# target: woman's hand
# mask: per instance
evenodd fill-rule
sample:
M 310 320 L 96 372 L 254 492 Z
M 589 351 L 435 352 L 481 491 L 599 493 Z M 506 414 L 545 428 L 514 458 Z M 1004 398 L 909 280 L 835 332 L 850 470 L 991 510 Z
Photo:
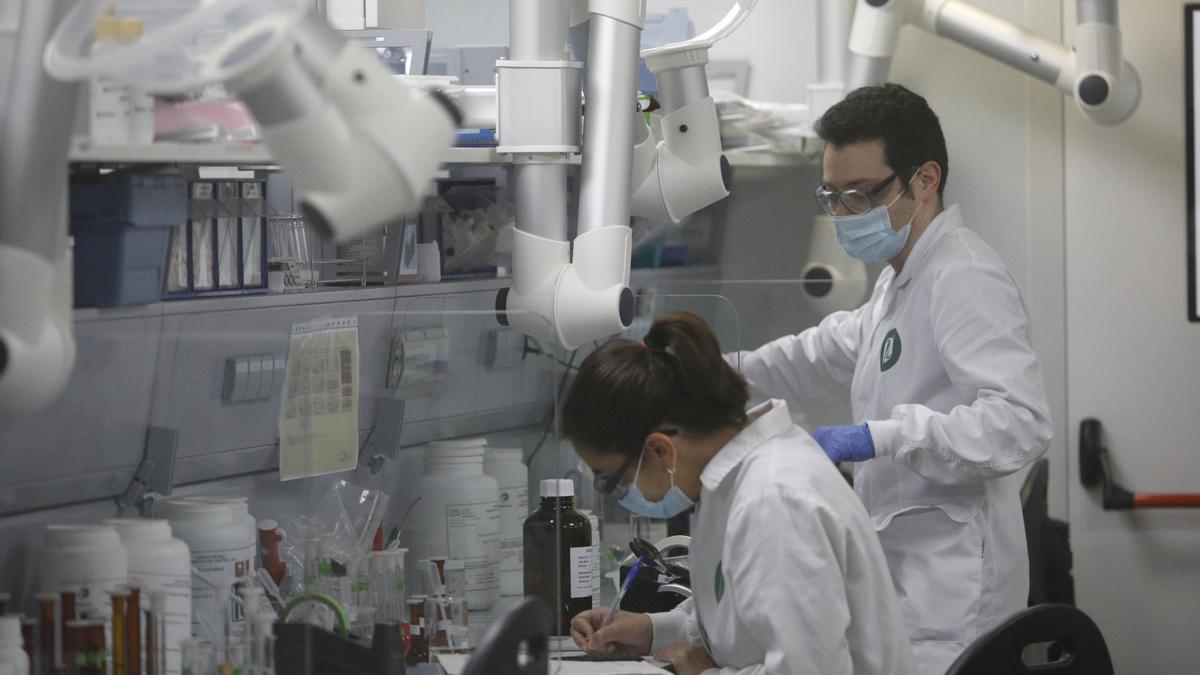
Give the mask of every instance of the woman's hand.
M 588 653 L 594 655 L 618 653 L 628 653 L 640 656 L 649 653 L 653 637 L 653 626 L 648 616 L 640 613 L 618 611 L 611 623 L 602 629 L 599 628 L 609 610 L 605 607 L 582 612 L 573 618 L 571 624 L 571 635 L 578 647 Z
M 700 675 L 706 670 L 718 668 L 703 645 L 693 645 L 681 643 L 675 643 L 660 650 L 654 656 L 657 660 L 670 662 L 673 666 L 677 675 Z

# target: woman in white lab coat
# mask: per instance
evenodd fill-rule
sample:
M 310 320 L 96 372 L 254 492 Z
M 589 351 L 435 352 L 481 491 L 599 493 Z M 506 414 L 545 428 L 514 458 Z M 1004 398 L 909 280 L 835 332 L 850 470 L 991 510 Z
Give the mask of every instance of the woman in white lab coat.
M 812 438 L 792 423 L 785 403 L 774 399 L 746 412 L 747 384 L 723 359 L 712 330 L 697 316 L 682 312 L 659 318 L 641 343 L 618 339 L 606 343 L 584 361 L 563 406 L 564 431 L 583 460 L 595 471 L 599 490 L 618 496 L 623 506 L 648 517 L 671 517 L 692 507 L 690 560 L 693 597 L 671 612 L 648 614 L 619 612 L 609 626 L 599 628 L 608 609 L 597 608 L 574 617 L 571 634 L 580 647 L 592 653 L 631 652 L 670 660 L 679 674 L 748 673 L 856 675 L 913 673 L 912 655 L 883 553 L 863 506 Z

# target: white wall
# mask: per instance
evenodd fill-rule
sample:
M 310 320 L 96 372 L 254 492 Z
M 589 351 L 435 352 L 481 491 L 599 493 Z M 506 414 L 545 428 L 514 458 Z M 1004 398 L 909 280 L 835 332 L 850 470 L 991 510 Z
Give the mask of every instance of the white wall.
M 806 98 L 806 85 L 816 77 L 816 50 L 815 3 L 811 0 L 760 0 L 752 14 L 738 30 L 710 51 L 711 59 L 745 59 L 752 62 L 748 95 L 755 99 L 786 102 L 804 102 Z M 647 13 L 664 13 L 672 7 L 686 7 L 697 33 L 701 33 L 716 24 L 728 11 L 733 0 L 647 0 Z
M 427 27 L 433 31 L 433 44 L 438 47 L 474 45 L 508 45 L 508 0 L 426 0 L 425 13 Z
M 1066 117 L 1066 257 L 1070 414 L 1068 431 L 1074 457 L 1079 420 L 1091 416 L 1102 420 L 1119 480 L 1131 491 L 1200 492 L 1200 324 L 1186 322 L 1186 193 L 1182 2 L 1166 0 L 1120 4 L 1127 56 L 1142 74 L 1142 106 L 1128 122 L 1110 129 L 1092 125 L 1070 108 Z M 1070 481 L 1070 510 L 1080 606 L 1098 620 L 1121 673 L 1195 673 L 1200 657 L 1200 511 L 1119 513 L 1101 511 L 1097 494 L 1081 488 L 1074 459 Z

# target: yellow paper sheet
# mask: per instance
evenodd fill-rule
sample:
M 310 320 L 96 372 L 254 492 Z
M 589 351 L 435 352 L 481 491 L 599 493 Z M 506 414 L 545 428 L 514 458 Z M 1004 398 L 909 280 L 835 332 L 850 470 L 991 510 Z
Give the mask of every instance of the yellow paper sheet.
M 292 328 L 279 424 L 281 481 L 356 469 L 358 456 L 358 347 L 357 318 L 319 320 L 296 325 Z

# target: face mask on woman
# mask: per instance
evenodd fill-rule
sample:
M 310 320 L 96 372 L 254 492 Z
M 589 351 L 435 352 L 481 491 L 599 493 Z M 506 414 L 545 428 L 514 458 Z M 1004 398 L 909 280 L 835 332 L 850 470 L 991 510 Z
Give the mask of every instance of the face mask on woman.
M 671 486 L 661 500 L 655 501 L 649 501 L 641 490 L 637 483 L 644 456 L 643 450 L 632 482 L 626 494 L 620 498 L 619 503 L 625 508 L 639 515 L 652 518 L 668 519 L 686 511 L 696 503 L 684 493 L 674 482 L 674 470 L 668 469 Z

